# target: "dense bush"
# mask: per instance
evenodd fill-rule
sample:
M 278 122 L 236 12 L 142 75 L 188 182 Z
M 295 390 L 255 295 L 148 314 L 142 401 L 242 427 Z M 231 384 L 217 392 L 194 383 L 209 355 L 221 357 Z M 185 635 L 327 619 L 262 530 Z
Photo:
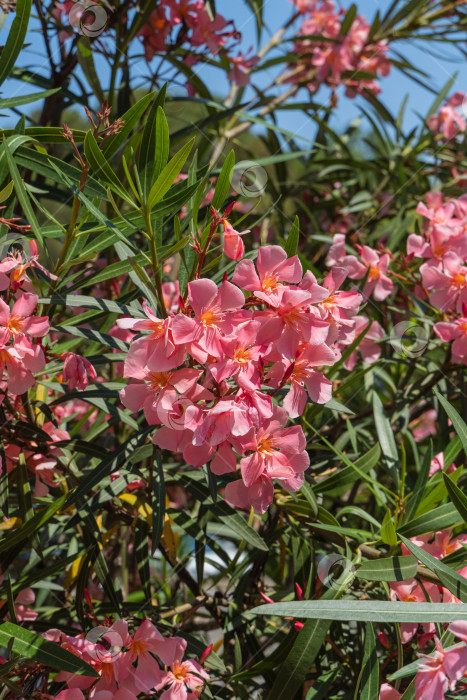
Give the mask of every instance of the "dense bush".
M 211 0 L 72 1 L 2 3 L 5 35 L 0 60 L 2 126 L 0 150 L 0 357 L 2 372 L 0 391 L 0 700 L 118 700 L 218 698 L 420 700 L 467 697 L 467 501 L 463 471 L 467 445 L 467 223 L 466 96 L 449 81 L 440 92 L 433 89 L 431 76 L 404 56 L 407 44 L 464 58 L 466 3 L 453 0 L 394 2 L 367 19 L 354 4 L 341 9 L 330 0 L 293 0 L 288 23 L 271 34 L 263 24 L 263 0 L 245 0 L 257 29 L 258 45 L 245 51 L 234 4 L 225 19 Z M 396 72 L 434 92 L 432 108 L 409 130 L 403 100 L 391 110 L 382 101 L 385 77 Z M 337 134 L 334 115 L 345 115 L 350 99 L 362 116 Z M 282 115 L 301 113 L 307 129 L 290 131 Z M 31 50 L 44 57 L 33 65 Z

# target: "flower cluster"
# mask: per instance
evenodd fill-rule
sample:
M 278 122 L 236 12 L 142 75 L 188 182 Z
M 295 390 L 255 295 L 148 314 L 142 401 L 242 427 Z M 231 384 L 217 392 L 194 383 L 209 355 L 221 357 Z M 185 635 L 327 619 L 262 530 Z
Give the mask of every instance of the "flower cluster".
M 199 662 L 192 658 L 183 660 L 187 644 L 185 639 L 178 637 L 164 637 L 149 620 L 143 620 L 134 633 L 130 632 L 128 621 L 121 619 L 108 626 L 96 626 L 86 635 L 69 636 L 54 628 L 43 635 L 48 640 L 57 643 L 83 660 L 99 674 L 99 678 L 80 676 L 62 670 L 54 680 L 66 684 L 67 688 L 55 696 L 60 700 L 112 700 L 136 700 L 141 693 L 147 694 L 153 691 L 161 691 L 160 700 L 183 700 L 198 698 L 209 675 L 201 665 L 210 652 L 209 646 Z
M 463 621 L 450 623 L 448 630 L 456 637 L 462 641 L 444 649 L 439 639 L 435 637 L 435 651 L 431 654 L 419 654 L 419 662 L 417 674 L 415 680 L 415 695 L 418 700 L 439 700 L 445 697 L 446 692 L 455 690 L 457 683 L 463 679 L 467 671 L 467 623 Z M 397 700 L 403 695 L 387 684 L 382 684 L 380 691 L 379 700 Z
M 420 296 L 429 299 L 430 304 L 443 313 L 444 319 L 434 325 L 435 334 L 446 343 L 452 341 L 452 357 L 454 362 L 465 363 L 467 355 L 467 196 L 463 195 L 458 198 L 445 201 L 440 192 L 434 192 L 427 195 L 427 206 L 420 202 L 417 207 L 417 211 L 425 220 L 421 235 L 410 234 L 407 244 L 407 252 L 410 257 L 424 260 L 420 267 L 421 285 Z
M 219 287 L 210 279 L 196 279 L 189 283 L 186 302 L 180 298 L 180 309 L 162 320 L 145 304 L 146 320 L 126 318 L 118 321 L 120 328 L 149 333 L 133 340 L 124 367 L 124 376 L 131 379 L 120 395 L 122 403 L 134 412 L 142 409 L 149 424 L 160 425 L 153 442 L 161 448 L 183 454 L 184 461 L 196 467 L 209 463 L 215 475 L 236 474 L 239 458 L 241 478 L 230 481 L 225 488 L 225 499 L 234 506 L 245 508 L 251 505 L 259 512 L 264 512 L 273 500 L 275 479 L 287 491 L 296 491 L 304 481 L 303 474 L 309 464 L 305 437 L 300 426 L 286 427 L 287 420 L 302 415 L 308 398 L 317 404 L 331 400 L 332 384 L 318 368 L 332 365 L 341 357 L 341 348 L 354 341 L 357 323 L 355 319 L 361 300 L 359 292 L 344 292 L 339 289 L 348 275 L 344 268 L 334 268 L 320 285 L 310 270 L 304 274 L 297 256 L 289 258 L 280 246 L 266 246 L 259 249 L 256 265 L 250 260 L 241 260 L 237 265 L 230 283 L 226 278 Z
M 341 85 L 345 85 L 347 97 L 353 97 L 366 91 L 377 95 L 381 91 L 376 80 L 378 75 L 385 76 L 389 75 L 391 64 L 386 54 L 387 46 L 385 41 L 372 41 L 370 34 L 370 26 L 362 15 L 357 15 L 344 33 L 342 29 L 346 13 L 344 9 L 337 11 L 334 3 L 330 0 L 296 0 L 295 4 L 304 17 L 299 33 L 299 37 L 294 46 L 297 62 L 292 71 L 291 82 L 304 84 L 314 93 L 322 82 L 334 89 Z
M 466 103 L 467 96 L 461 92 L 455 92 L 449 99 L 439 110 L 437 114 L 429 117 L 427 121 L 428 126 L 436 137 L 443 137 L 446 139 L 452 139 L 461 132 L 465 132 L 467 125 L 464 114 L 456 108 L 463 107 Z

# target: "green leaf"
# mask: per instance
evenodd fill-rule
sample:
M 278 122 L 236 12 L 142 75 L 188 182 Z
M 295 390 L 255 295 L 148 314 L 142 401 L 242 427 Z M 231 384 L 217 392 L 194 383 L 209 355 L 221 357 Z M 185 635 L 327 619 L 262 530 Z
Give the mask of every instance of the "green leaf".
M 174 181 L 181 171 L 192 148 L 194 143 L 194 138 L 186 144 L 182 148 L 168 163 L 157 178 L 149 193 L 147 205 L 150 210 L 161 200 L 171 187 Z
M 235 153 L 232 149 L 228 155 L 219 174 L 212 202 L 213 209 L 219 210 L 222 206 L 228 194 L 230 187 L 232 178 L 232 174 L 235 163 Z
M 85 76 L 100 104 L 103 104 L 105 97 L 102 87 L 101 81 L 98 76 L 95 65 L 94 58 L 94 54 L 90 37 L 83 35 L 81 35 L 77 43 L 76 57 L 81 68 Z
M 433 457 L 433 446 L 431 441 L 426 453 L 424 459 L 408 504 L 406 511 L 405 520 L 409 520 L 416 513 L 424 494 L 427 482 L 428 482 L 430 468 Z
M 366 625 L 366 630 L 364 652 L 362 663 L 361 682 L 360 700 L 373 700 L 378 697 L 379 689 L 379 668 L 378 659 L 376 651 L 375 637 L 372 624 L 369 621 Z
M 124 187 L 120 182 L 110 164 L 103 155 L 97 143 L 91 130 L 89 130 L 86 135 L 84 143 L 84 149 L 86 157 L 91 166 L 93 173 L 97 178 L 105 181 L 115 193 L 119 195 L 126 202 L 133 205 L 133 199 L 127 192 Z
M 356 574 L 358 578 L 370 581 L 403 581 L 412 578 L 416 575 L 418 566 L 418 561 L 415 556 L 410 555 L 406 556 L 401 556 L 387 557 L 364 562 L 357 570 Z
M 126 112 L 122 116 L 123 126 L 118 133 L 111 136 L 103 143 L 102 153 L 108 161 L 123 144 L 125 140 L 130 134 L 134 126 L 139 123 L 143 114 L 156 94 L 156 91 L 146 95 L 142 98 Z
M 7 40 L 0 55 L 0 85 L 10 76 L 16 60 L 22 49 L 27 32 L 32 5 L 32 0 L 17 0 L 15 16 L 10 29 Z
M 293 224 L 288 236 L 287 240 L 283 246 L 286 252 L 288 257 L 292 257 L 297 254 L 297 250 L 299 239 L 300 227 L 300 223 L 297 215 L 294 220 Z
M 166 503 L 166 496 L 163 467 L 161 457 L 160 449 L 156 447 L 155 458 L 155 462 L 151 487 L 152 487 L 152 546 L 151 544 L 152 553 L 154 553 L 158 546 L 162 535 L 165 521 Z
M 154 430 L 153 425 L 145 428 L 125 442 L 112 452 L 96 467 L 83 479 L 79 486 L 69 493 L 65 504 L 67 508 L 85 498 L 87 494 L 105 478 L 113 472 L 118 470 L 126 462 L 137 447 L 144 443 L 148 435 Z
M 376 429 L 382 450 L 383 458 L 388 470 L 392 477 L 397 488 L 399 481 L 399 477 L 397 468 L 399 463 L 396 444 L 393 432 L 390 423 L 385 414 L 382 402 L 375 391 L 373 394 L 373 410 Z
M 461 518 L 455 506 L 449 503 L 445 505 L 437 507 L 429 512 L 425 513 L 406 523 L 398 529 L 398 532 L 406 537 L 414 537 L 435 532 L 439 530 L 450 528 L 461 522 Z
M 465 522 L 467 522 L 467 497 L 445 472 L 443 473 L 443 477 L 448 493 L 450 499 L 454 505 Z
M 444 586 L 449 589 L 452 593 L 464 603 L 467 603 L 467 579 L 451 569 L 440 561 L 405 537 L 399 533 L 399 536 L 407 547 L 427 568 L 438 576 Z
M 346 36 L 350 30 L 353 23 L 357 14 L 357 6 L 353 3 L 348 9 L 343 19 L 340 30 L 340 36 Z
M 99 673 L 79 657 L 63 648 L 58 644 L 49 641 L 29 630 L 9 622 L 5 622 L 0 625 L 0 647 L 11 648 L 12 652 L 24 658 L 32 659 L 51 668 L 79 675 L 99 678 Z
M 336 488 L 345 487 L 349 486 L 360 478 L 366 478 L 366 474 L 378 463 L 381 453 L 380 445 L 377 443 L 364 455 L 357 460 L 352 466 L 347 466 L 340 470 L 335 474 L 313 485 L 313 491 L 316 493 L 324 493 L 332 490 Z
M 462 443 L 466 456 L 467 454 L 467 425 L 458 413 L 448 401 L 434 388 L 434 392 L 445 411 L 450 419 L 455 430 Z
M 315 618 L 306 621 L 303 627 L 300 631 L 292 648 L 281 665 L 268 696 L 268 700 L 289 700 L 295 696 L 302 685 L 308 672 L 319 652 L 326 636 L 330 625 L 328 620 Z M 328 589 L 321 598 L 319 603 L 328 603 L 334 606 L 337 602 L 336 598 L 342 595 L 346 586 L 343 584 L 335 588 Z M 262 606 L 251 611 L 255 614 L 262 614 L 262 609 L 269 606 Z M 268 604 L 274 606 L 278 604 Z
M 389 545 L 393 547 L 397 545 L 397 537 L 396 532 L 390 511 L 387 509 L 381 526 L 381 538 L 384 543 Z
M 45 247 L 40 226 L 35 215 L 23 182 L 21 178 L 20 174 L 9 147 L 9 140 L 4 140 L 3 146 L 5 153 L 11 177 L 13 181 L 17 196 L 26 218 L 42 247 Z
M 12 548 L 18 548 L 24 540 L 32 536 L 60 509 L 65 504 L 66 496 L 62 496 L 53 501 L 48 507 L 43 510 L 36 513 L 32 518 L 25 522 L 16 530 L 8 534 L 8 536 L 0 540 L 0 552 L 6 551 Z
M 427 603 L 392 601 L 368 600 L 321 600 L 305 601 L 298 601 L 268 604 L 256 607 L 249 611 L 252 614 L 323 620 L 391 623 L 402 622 L 435 622 L 446 623 L 458 620 L 467 620 L 467 605 L 452 603 Z
M 146 521 L 138 518 L 136 523 L 135 534 L 135 553 L 141 585 L 144 592 L 146 601 L 150 603 L 151 597 L 150 575 L 149 558 L 149 550 L 148 545 L 149 533 L 149 529 Z
M 0 99 L 0 109 L 7 109 L 31 103 L 40 100 L 44 99 L 54 94 L 60 90 L 60 88 L 51 89 L 26 95 L 18 95 L 13 97 Z

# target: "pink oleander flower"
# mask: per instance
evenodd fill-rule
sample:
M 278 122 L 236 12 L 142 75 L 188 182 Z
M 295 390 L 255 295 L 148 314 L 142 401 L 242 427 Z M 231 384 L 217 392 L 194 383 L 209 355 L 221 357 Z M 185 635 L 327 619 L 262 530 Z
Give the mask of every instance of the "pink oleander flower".
M 179 313 L 174 317 L 172 329 L 174 339 L 176 344 L 189 344 L 191 354 L 204 362 L 209 354 L 219 359 L 223 352 L 221 342 L 223 336 L 232 334 L 236 325 L 234 315 L 227 312 L 240 311 L 244 303 L 245 298 L 241 290 L 228 281 L 223 282 L 220 288 L 210 279 L 199 279 L 188 284 L 188 302 L 195 314 L 194 318 Z M 247 313 L 242 313 L 245 320 L 251 316 Z M 196 345 L 201 352 L 196 353 Z
M 435 532 L 437 533 L 410 538 L 416 545 L 422 548 L 436 558 L 440 559 L 457 550 L 462 548 L 463 544 L 467 544 L 467 535 L 458 535 L 452 539 L 452 531 L 450 529 Z M 405 554 L 410 554 L 410 552 L 404 544 L 402 544 L 402 552 Z
M 456 363 L 465 364 L 467 359 L 467 306 L 464 310 L 464 314 L 461 318 L 454 319 L 450 322 L 439 322 L 434 325 L 434 330 L 437 336 L 444 342 L 454 341 L 451 346 L 452 360 Z
M 36 338 L 45 336 L 49 331 L 49 319 L 47 316 L 43 317 L 37 317 L 33 315 L 37 307 L 39 297 L 35 294 L 23 293 L 15 302 L 11 310 L 4 301 L 0 298 L 0 330 L 4 329 L 7 332 L 8 336 L 16 341 L 20 341 L 26 336 Z
M 333 236 L 333 242 L 328 251 L 325 261 L 325 266 L 331 267 L 339 265 L 341 266 L 346 254 L 345 251 L 345 242 L 346 238 L 345 234 L 338 233 Z
M 203 0 L 198 0 L 194 4 L 191 12 L 185 16 L 187 25 L 192 31 L 192 35 L 190 41 L 193 47 L 205 45 L 215 57 L 218 53 L 220 48 L 224 46 L 227 41 L 227 37 L 223 30 L 228 26 L 228 22 L 217 12 L 213 21 L 207 10 Z
M 228 378 L 233 378 L 240 387 L 253 391 L 260 388 L 260 374 L 258 368 L 258 363 L 262 354 L 262 345 L 259 344 L 258 335 L 262 325 L 257 321 L 251 321 L 242 326 L 234 337 L 221 338 L 221 343 L 223 350 L 223 357 L 216 362 L 207 365 L 214 379 L 218 384 Z
M 351 372 L 355 366 L 359 351 L 364 362 L 371 364 L 375 362 L 380 358 L 382 350 L 381 344 L 376 342 L 382 340 L 386 335 L 384 330 L 377 321 L 372 321 L 370 329 L 359 343 L 358 348 L 351 353 L 344 362 L 344 367 Z M 355 336 L 359 336 L 368 326 L 370 322 L 366 317 L 360 316 L 352 317 L 355 322 Z
M 232 67 L 227 77 L 230 81 L 241 87 L 246 87 L 250 82 L 250 69 L 257 65 L 260 59 L 256 56 L 247 57 L 247 54 L 238 51 L 237 57 L 229 56 L 228 59 Z
M 62 375 L 63 383 L 67 384 L 70 392 L 77 388 L 82 392 L 88 384 L 96 379 L 97 375 L 96 371 L 92 364 L 85 358 L 72 352 L 64 353 L 64 365 Z
M 303 272 L 297 256 L 288 258 L 284 249 L 279 246 L 267 246 L 259 248 L 256 265 L 250 260 L 242 260 L 236 267 L 231 282 L 244 290 L 252 292 L 259 298 L 269 303 L 273 300 L 278 300 L 280 291 L 283 287 L 282 283 L 297 284 L 301 281 Z
M 229 258 L 237 262 L 244 256 L 244 245 L 241 237 L 251 231 L 247 230 L 242 232 L 237 232 L 225 217 L 222 221 L 224 230 L 223 239 L 223 253 Z
M 160 700 L 195 700 L 200 694 L 205 684 L 205 680 L 209 679 L 209 675 L 196 660 L 192 659 L 183 660 L 186 644 L 185 639 L 177 638 L 177 649 L 173 659 L 166 665 L 170 668 L 166 671 L 161 672 L 161 681 L 154 687 L 158 692 L 163 690 Z
M 463 305 L 467 303 L 467 267 L 463 264 L 463 260 L 457 256 L 454 252 L 448 251 L 444 256 L 442 262 L 435 260 L 431 260 L 421 266 L 420 271 L 424 287 L 430 291 L 430 303 L 434 306 L 442 311 L 456 310 L 458 313 L 462 313 Z
M 144 331 L 150 331 L 149 335 L 139 338 L 131 343 L 130 349 L 124 363 L 124 377 L 140 378 L 141 368 L 145 366 L 151 371 L 157 372 L 170 370 L 182 364 L 186 357 L 186 348 L 184 344 L 176 344 L 173 339 L 172 326 L 175 316 L 170 316 L 165 319 L 159 319 L 144 300 L 143 309 L 147 319 L 124 318 L 117 320 L 118 327 L 122 329 L 129 329 L 137 332 Z
M 278 479 L 285 490 L 296 491 L 304 481 L 303 473 L 309 465 L 309 457 L 306 451 L 306 439 L 300 426 L 284 427 L 287 422 L 287 412 L 282 408 L 274 407 L 272 417 L 266 420 L 258 430 L 252 430 L 237 439 L 239 452 L 251 452 L 240 461 L 242 480 L 230 482 L 225 489 L 225 499 L 234 506 L 244 508 L 252 505 L 257 512 L 264 513 L 273 499 L 273 479 Z
M 190 368 L 184 368 L 170 372 L 153 372 L 143 366 L 139 377 L 131 380 L 129 384 L 120 391 L 120 399 L 124 406 L 136 414 L 142 407 L 148 424 L 157 424 L 163 422 L 168 412 L 178 400 L 180 394 L 184 394 L 194 387 L 203 371 Z
M 376 301 L 382 301 L 393 291 L 394 287 L 392 280 L 386 274 L 389 264 L 389 254 L 380 255 L 366 245 L 359 250 L 361 261 L 359 261 L 356 256 L 350 255 L 345 257 L 342 264 L 348 270 L 349 278 L 354 279 L 363 279 L 368 274 L 363 293 L 367 299 L 372 293 Z
M 467 668 L 467 646 L 464 644 L 444 649 L 439 639 L 435 638 L 436 649 L 433 655 L 419 654 L 420 662 L 415 680 L 415 692 L 417 700 L 440 700 L 449 689 L 454 690 L 457 681 L 462 679 Z
M 437 417 L 437 413 L 435 409 L 429 409 L 423 413 L 417 418 L 409 423 L 409 427 L 412 431 L 413 436 L 416 442 L 418 442 L 431 435 L 435 435 L 437 431 L 436 425 Z
M 362 296 L 357 292 L 346 292 L 339 289 L 348 275 L 347 270 L 341 267 L 334 267 L 327 275 L 322 284 L 323 288 L 328 290 L 328 296 L 317 305 L 322 318 L 328 323 L 327 345 L 337 342 L 347 345 L 354 341 L 355 335 L 356 323 L 354 319 L 362 302 Z M 308 271 L 305 275 L 303 281 L 300 286 L 306 289 L 310 288 L 307 281 L 312 274 Z
M 164 6 L 159 6 L 149 15 L 148 23 L 144 25 L 138 33 L 138 36 L 141 37 L 144 48 L 146 61 L 151 61 L 155 54 L 161 52 L 165 52 L 167 38 L 172 28 L 172 24 L 167 18 Z
M 390 582 L 390 593 L 392 601 L 399 600 L 405 602 L 426 602 L 426 598 L 423 590 L 415 579 L 408 579 L 408 580 L 396 582 Z M 401 623 L 401 639 L 403 644 L 408 643 L 414 636 L 417 632 L 419 625 L 418 623 Z M 441 602 L 440 593 L 435 583 L 424 582 L 424 586 L 432 601 L 435 602 Z M 432 623 L 425 623 L 422 625 L 424 636 L 423 634 L 425 645 L 428 640 L 434 636 L 436 632 L 436 626 Z
M 444 456 L 443 452 L 436 454 L 430 464 L 429 477 L 433 476 L 433 475 L 439 471 L 444 471 Z M 456 470 L 455 464 L 451 464 L 451 465 L 446 471 L 447 474 L 451 473 Z
M 20 622 L 24 621 L 29 622 L 33 622 L 38 617 L 38 613 L 33 610 L 29 607 L 35 603 L 35 592 L 30 588 L 25 588 L 18 593 L 14 600 L 14 609 L 17 620 Z M 4 600 L 0 602 L 0 609 L 8 602 Z M 0 586 L 3 581 L 3 575 L 0 570 Z M 7 613 L 7 620 L 9 617 Z
M 7 376 L 8 389 L 11 393 L 19 395 L 24 393 L 34 385 L 35 379 L 32 373 L 41 371 L 45 365 L 45 358 L 42 349 L 39 345 L 33 345 L 24 340 L 15 347 L 7 344 L 9 340 L 9 333 L 7 329 L 3 329 L 0 333 L 0 372 L 6 372 Z
M 333 365 L 339 358 L 339 354 L 325 344 L 314 346 L 310 345 L 300 348 L 295 360 L 291 362 L 284 360 L 275 363 L 267 375 L 267 383 L 276 388 L 290 383 L 291 387 L 283 401 L 283 405 L 290 418 L 296 418 L 303 414 L 307 401 L 307 394 L 313 402 L 321 404 L 326 403 L 332 398 L 332 382 L 325 377 L 321 372 L 316 371 L 316 367 Z
M 385 683 L 381 685 L 378 700 L 398 700 L 403 695 L 394 688 L 388 684 Z
M 440 109 L 438 114 L 430 116 L 427 121 L 428 127 L 432 130 L 435 135 L 443 134 L 446 139 L 451 139 L 461 132 L 465 131 L 467 127 L 467 123 L 461 113 L 454 108 L 462 106 L 465 102 L 467 97 L 463 92 L 455 92 L 449 99 Z

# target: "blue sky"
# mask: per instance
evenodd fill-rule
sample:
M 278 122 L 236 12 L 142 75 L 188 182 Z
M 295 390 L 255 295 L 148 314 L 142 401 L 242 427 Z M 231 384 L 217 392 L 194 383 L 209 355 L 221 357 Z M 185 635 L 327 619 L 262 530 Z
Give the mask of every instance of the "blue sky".
M 407 42 L 397 46 L 404 56 L 431 75 L 431 87 L 438 91 L 457 71 L 458 77 L 450 92 L 458 90 L 467 92 L 467 65 L 452 48 L 442 50 L 450 59 L 434 55 L 433 48 Z M 404 124 L 407 129 L 419 124 L 419 115 L 426 113 L 434 98 L 433 94 L 393 69 L 389 77 L 381 80 L 382 93 L 380 98 L 392 113 L 397 113 L 404 98 L 408 94 L 408 101 Z M 244 51 L 256 43 L 256 25 L 251 13 L 243 0 L 216 0 L 217 10 L 228 19 L 234 19 L 237 27 L 242 32 L 242 47 Z M 288 0 L 264 0 L 264 10 L 266 29 L 263 38 L 263 42 L 287 21 L 293 9 L 292 3 Z M 313 126 L 305 115 L 291 111 L 284 111 L 279 114 L 279 125 L 295 133 L 299 137 L 311 137 Z M 344 131 L 346 125 L 360 115 L 358 106 L 361 101 L 348 99 L 342 96 L 333 119 L 333 128 Z M 30 32 L 28 39 L 30 45 L 20 57 L 17 64 L 34 68 L 40 65 L 45 57 L 39 34 Z M 201 67 L 200 75 L 218 95 L 226 94 L 228 87 L 219 70 Z M 371 21 L 377 10 L 383 13 L 389 0 L 357 0 L 358 11 Z M 8 97 L 14 94 L 23 94 L 34 91 L 30 85 L 20 84 L 16 81 L 9 81 L 3 87 L 3 96 Z M 272 69 L 256 76 L 259 86 L 264 88 L 276 74 Z M 4 43 L 13 16 L 9 15 L 0 33 L 0 43 Z M 107 69 L 101 61 L 97 68 L 101 71 L 102 83 L 106 83 Z M 318 101 L 327 102 L 327 94 L 321 90 Z M 11 126 L 10 119 L 3 119 L 3 127 Z M 300 100 L 305 100 L 308 93 L 303 90 Z M 343 5 L 348 7 L 350 0 L 344 0 Z M 26 112 L 35 107 L 24 107 Z M 32 21 L 31 26 L 38 26 Z

